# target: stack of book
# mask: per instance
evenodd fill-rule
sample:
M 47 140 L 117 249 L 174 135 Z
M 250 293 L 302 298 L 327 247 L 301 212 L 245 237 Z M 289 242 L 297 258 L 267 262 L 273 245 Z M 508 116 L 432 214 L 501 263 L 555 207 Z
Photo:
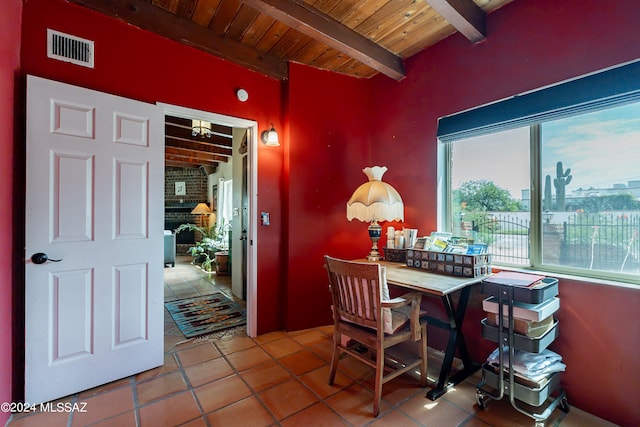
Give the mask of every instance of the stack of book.
M 430 236 L 425 236 L 417 239 L 412 248 L 418 250 L 425 250 L 435 252 L 439 252 L 457 254 L 463 254 L 476 255 L 488 253 L 488 245 L 475 243 L 472 238 L 454 236 L 450 233 L 438 232 L 432 232 Z
M 560 308 L 560 300 L 557 296 L 538 303 L 526 303 L 517 301 L 513 301 L 514 332 L 532 338 L 539 338 L 554 326 L 554 319 L 553 314 Z M 485 282 L 501 285 L 508 285 L 528 289 L 535 289 L 548 285 L 544 281 L 545 276 L 513 272 L 503 271 L 486 278 Z M 483 309 L 487 314 L 487 322 L 496 327 L 499 323 L 499 305 L 496 298 L 492 296 L 483 301 Z M 503 304 L 503 326 L 508 328 L 508 305 Z

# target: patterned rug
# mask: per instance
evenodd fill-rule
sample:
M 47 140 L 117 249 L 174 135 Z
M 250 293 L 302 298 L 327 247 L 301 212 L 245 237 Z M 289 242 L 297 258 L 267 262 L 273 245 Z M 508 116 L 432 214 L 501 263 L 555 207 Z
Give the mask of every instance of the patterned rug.
M 207 295 L 179 300 L 165 303 L 165 306 L 175 321 L 181 332 L 188 338 L 196 337 L 227 329 L 245 325 L 246 323 L 246 311 L 241 305 L 232 301 L 220 293 L 215 293 Z

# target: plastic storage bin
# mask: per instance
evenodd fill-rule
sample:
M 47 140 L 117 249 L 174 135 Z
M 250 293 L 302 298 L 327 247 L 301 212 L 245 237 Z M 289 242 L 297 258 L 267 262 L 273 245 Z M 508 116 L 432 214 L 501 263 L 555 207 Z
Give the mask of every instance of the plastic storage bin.
M 543 281 L 544 285 L 533 288 L 521 287 L 513 286 L 513 300 L 532 304 L 536 304 L 558 295 L 558 280 L 554 278 L 544 278 Z M 501 288 L 505 286 L 491 283 L 492 282 L 482 281 L 482 293 L 498 297 Z
M 509 381 L 503 381 L 505 395 L 513 394 L 515 398 L 523 402 L 536 407 L 541 406 L 550 397 L 552 392 L 556 389 L 560 381 L 560 373 L 553 373 L 544 384 L 539 387 L 528 387 L 515 381 L 513 385 L 509 384 Z M 485 377 L 486 385 L 495 389 L 499 389 L 499 374 L 495 373 L 493 369 L 489 367 L 483 366 L 483 374 Z M 508 373 L 505 371 L 504 376 L 508 378 Z
M 556 320 L 552 328 L 539 338 L 534 338 L 519 334 L 514 333 L 513 336 L 514 348 L 530 352 L 537 353 L 541 352 L 551 344 L 559 334 L 558 329 L 558 321 Z M 488 324 L 487 319 L 481 320 L 482 326 L 482 336 L 486 339 L 498 343 L 500 342 L 500 335 L 498 327 Z

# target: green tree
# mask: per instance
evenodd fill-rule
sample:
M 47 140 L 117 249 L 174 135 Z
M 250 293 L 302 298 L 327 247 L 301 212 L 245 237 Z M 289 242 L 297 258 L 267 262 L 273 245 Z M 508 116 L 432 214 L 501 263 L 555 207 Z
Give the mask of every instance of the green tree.
M 505 189 L 498 187 L 492 181 L 482 180 L 476 181 L 466 181 L 457 189 L 453 191 L 453 195 L 455 206 L 465 206 L 465 210 L 472 212 L 501 211 L 517 211 L 521 208 L 519 202 L 511 198 L 510 193 Z
M 587 212 L 595 213 L 604 211 L 627 210 L 635 210 L 640 209 L 640 201 L 635 200 L 631 194 L 618 194 L 616 195 L 608 195 L 581 199 L 573 203 L 572 208 L 581 209 Z

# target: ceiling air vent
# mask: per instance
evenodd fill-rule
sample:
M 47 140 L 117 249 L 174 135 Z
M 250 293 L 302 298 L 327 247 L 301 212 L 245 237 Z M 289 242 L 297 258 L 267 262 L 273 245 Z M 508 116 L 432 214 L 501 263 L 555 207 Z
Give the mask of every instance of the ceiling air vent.
M 90 68 L 94 68 L 94 42 L 60 32 L 49 29 L 47 31 L 47 56 L 50 58 L 72 63 Z

